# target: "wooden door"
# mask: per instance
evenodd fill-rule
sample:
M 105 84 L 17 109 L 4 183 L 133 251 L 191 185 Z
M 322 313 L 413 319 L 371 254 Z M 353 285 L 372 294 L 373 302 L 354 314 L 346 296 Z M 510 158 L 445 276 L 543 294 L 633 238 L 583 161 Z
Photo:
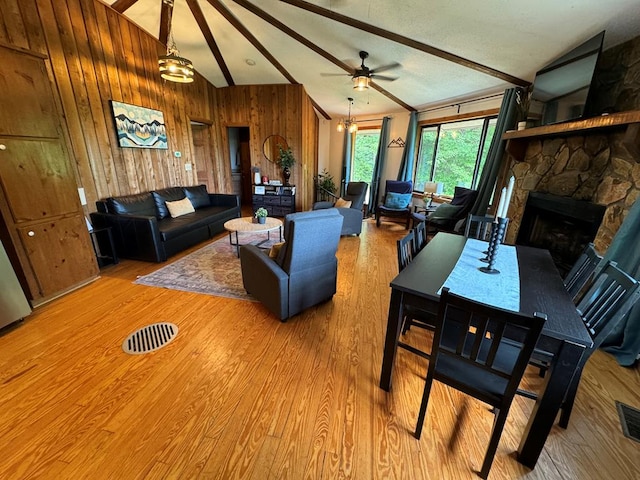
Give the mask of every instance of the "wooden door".
M 194 160 L 196 167 L 197 180 L 199 184 L 206 184 L 208 192 L 215 192 L 215 187 L 213 161 L 211 153 L 211 134 L 209 125 L 196 123 L 192 123 L 191 126 L 193 147 L 194 147 Z
M 54 95 L 43 57 L 23 51 L 0 47 L 3 68 L 0 77 L 0 211 L 3 226 L 3 240 L 8 240 L 25 292 L 34 305 L 94 278 L 99 272 L 78 195 L 76 178 L 60 126 Z

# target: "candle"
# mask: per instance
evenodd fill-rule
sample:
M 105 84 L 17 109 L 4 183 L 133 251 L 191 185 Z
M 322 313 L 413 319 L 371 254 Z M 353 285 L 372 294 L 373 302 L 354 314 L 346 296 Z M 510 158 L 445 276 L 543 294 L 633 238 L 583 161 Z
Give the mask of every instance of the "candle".
M 497 210 L 496 211 L 496 218 L 498 218 L 502 217 L 502 210 L 504 209 L 506 193 L 506 188 L 503 187 L 500 197 Z
M 514 176 L 511 176 L 508 183 L 505 202 L 504 207 L 502 218 L 506 218 L 508 211 L 509 206 L 513 191 L 515 180 Z

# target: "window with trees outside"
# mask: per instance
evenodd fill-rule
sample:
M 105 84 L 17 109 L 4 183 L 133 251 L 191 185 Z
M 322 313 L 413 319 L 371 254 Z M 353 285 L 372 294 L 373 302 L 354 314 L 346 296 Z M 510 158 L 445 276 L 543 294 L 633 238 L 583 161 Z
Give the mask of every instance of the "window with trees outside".
M 363 129 L 356 133 L 354 149 L 352 158 L 351 173 L 349 181 L 364 182 L 371 184 L 376 155 L 380 136 L 380 129 Z M 369 191 L 364 202 L 368 204 L 368 199 Z
M 414 191 L 424 192 L 424 186 L 427 181 L 442 182 L 444 194 L 453 195 L 455 186 L 462 186 L 476 189 L 484 165 L 495 129 L 496 123 L 496 117 L 487 117 L 478 119 L 458 121 L 434 125 L 426 125 L 422 127 L 420 133 L 418 155 L 414 177 Z

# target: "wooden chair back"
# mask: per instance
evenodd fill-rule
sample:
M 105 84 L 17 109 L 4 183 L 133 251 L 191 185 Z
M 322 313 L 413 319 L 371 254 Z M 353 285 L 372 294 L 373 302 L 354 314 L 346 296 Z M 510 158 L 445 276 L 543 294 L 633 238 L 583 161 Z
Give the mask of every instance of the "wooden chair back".
M 414 251 L 416 254 L 421 251 L 428 242 L 427 238 L 426 223 L 423 221 L 415 224 L 413 229 L 414 237 Z
M 487 478 L 497 448 L 510 406 L 546 320 L 546 315 L 537 312 L 531 316 L 492 307 L 450 293 L 447 288 L 443 288 L 440 299 L 438 320 L 436 326 L 426 382 L 415 435 L 420 438 L 432 382 L 437 380 L 494 407 L 496 418 L 480 474 L 481 478 Z
M 469 214 L 466 219 L 464 236 L 468 238 L 473 238 L 488 241 L 491 233 L 491 228 L 495 217 Z
M 397 241 L 398 270 L 401 271 L 413 260 L 414 254 L 414 238 L 415 238 L 413 230 Z
M 571 269 L 563 280 L 566 288 L 575 303 L 580 299 L 580 295 L 584 289 L 592 280 L 598 266 L 603 258 L 595 252 L 594 243 L 589 243 L 579 257 Z

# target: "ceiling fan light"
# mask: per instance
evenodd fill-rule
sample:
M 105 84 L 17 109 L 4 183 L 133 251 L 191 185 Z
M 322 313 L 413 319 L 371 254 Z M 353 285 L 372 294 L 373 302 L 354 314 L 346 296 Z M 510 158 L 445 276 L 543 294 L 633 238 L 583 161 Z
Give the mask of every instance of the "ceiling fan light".
M 359 91 L 363 91 L 369 88 L 369 77 L 365 76 L 354 76 L 353 79 L 354 89 Z

